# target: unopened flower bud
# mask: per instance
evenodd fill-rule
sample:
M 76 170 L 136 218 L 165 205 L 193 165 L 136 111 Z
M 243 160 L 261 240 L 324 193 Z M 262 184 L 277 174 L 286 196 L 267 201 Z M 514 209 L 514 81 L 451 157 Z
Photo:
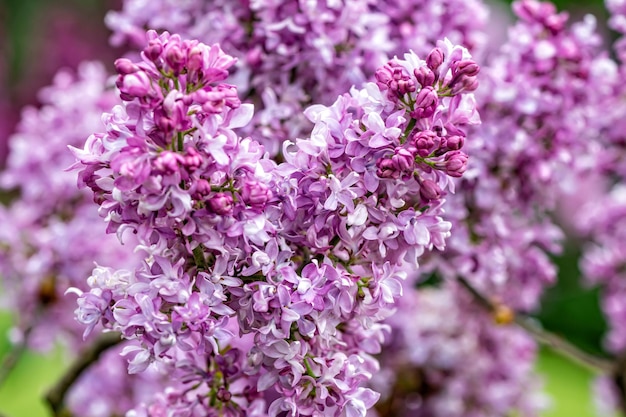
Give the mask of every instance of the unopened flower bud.
M 152 61 L 156 61 L 160 56 L 163 50 L 163 47 L 161 43 L 157 40 L 151 40 L 146 48 L 143 50 L 145 57 Z
M 164 116 L 157 118 L 155 123 L 160 130 L 164 133 L 170 133 L 174 131 L 175 127 L 175 123 L 171 118 Z
M 453 177 L 461 177 L 467 168 L 467 164 L 468 156 L 461 151 L 453 151 L 446 154 L 444 159 L 445 169 L 447 174 Z
M 400 172 L 409 172 L 413 170 L 415 160 L 415 156 L 408 150 L 405 148 L 399 147 L 395 149 L 394 154 L 391 159 L 393 163 L 395 169 Z
M 441 142 L 441 138 L 433 131 L 428 130 L 426 131 L 421 131 L 414 135 L 411 139 L 413 145 L 417 150 L 417 155 L 423 157 L 427 157 L 434 151 L 439 148 Z
M 175 43 L 168 43 L 164 52 L 166 64 L 174 71 L 175 75 L 176 74 L 180 73 L 184 66 L 186 59 L 185 54 L 179 45 Z
M 441 197 L 442 191 L 438 184 L 431 180 L 427 179 L 420 182 L 420 195 L 423 200 L 429 202 L 427 201 L 437 200 Z
M 209 182 L 205 179 L 201 178 L 201 179 L 196 180 L 194 184 L 194 196 L 199 199 L 204 196 L 209 195 L 211 191 L 211 186 Z
M 138 71 L 139 67 L 131 62 L 129 59 L 124 58 L 120 58 L 115 61 L 114 65 L 117 73 L 121 75 L 126 75 L 134 73 Z
M 249 66 L 253 68 L 259 66 L 262 62 L 262 49 L 258 47 L 253 48 L 247 52 L 246 57 L 246 61 Z
M 446 138 L 446 147 L 450 150 L 458 150 L 462 148 L 464 144 L 464 137 L 462 136 L 454 135 Z
M 391 97 L 399 97 L 411 92 L 415 91 L 415 84 L 413 80 L 402 66 L 397 63 L 391 61 L 382 67 L 378 68 L 375 73 L 375 77 L 380 88 L 384 90 L 388 90 L 388 95 Z
M 193 147 L 189 147 L 186 152 L 186 154 L 183 159 L 183 163 L 188 169 L 193 170 L 201 166 L 202 162 L 202 157 L 200 153 Z
M 263 208 L 267 202 L 271 199 L 272 193 L 270 189 L 265 184 L 258 181 L 249 181 L 244 184 L 241 191 L 241 195 L 244 202 L 249 205 L 256 208 Z
M 480 68 L 474 61 L 468 60 L 455 62 L 452 67 L 453 76 L 448 85 L 452 89 L 451 93 L 455 95 L 463 91 L 470 92 L 468 91 L 473 91 L 478 87 L 477 75 L 479 72 Z
M 465 60 L 463 61 L 459 61 L 454 63 L 452 69 L 454 74 L 462 74 L 466 76 L 471 77 L 476 76 L 479 72 L 480 68 L 478 64 L 471 60 Z
M 399 178 L 399 173 L 393 161 L 389 158 L 383 158 L 376 161 L 377 169 L 377 173 L 378 177 L 383 178 Z
M 167 174 L 173 173 L 179 170 L 179 165 L 182 161 L 182 156 L 174 152 L 168 151 L 163 151 L 154 162 L 157 169 Z
M 233 209 L 233 199 L 231 194 L 227 193 L 220 192 L 217 193 L 209 199 L 209 208 L 217 214 L 222 215 L 226 215 L 231 213 Z
M 148 75 L 143 71 L 139 71 L 125 75 L 120 75 L 116 83 L 117 86 L 122 94 L 121 95 L 122 99 L 129 101 L 135 98 L 141 98 L 147 96 L 151 91 L 151 81 Z
M 434 48 L 428 55 L 426 59 L 427 66 L 432 70 L 435 71 L 439 68 L 443 62 L 444 58 L 444 54 L 442 50 L 439 48 Z
M 414 75 L 419 84 L 424 87 L 431 86 L 435 83 L 436 79 L 436 75 L 429 68 L 425 67 L 419 67 L 414 70 Z
M 228 390 L 223 387 L 220 387 L 217 392 L 217 398 L 222 402 L 227 402 L 231 400 L 232 395 Z
M 415 102 L 415 106 L 414 110 L 410 113 L 411 117 L 416 119 L 427 118 L 434 114 L 439 102 L 437 92 L 431 86 L 427 86 L 422 89 L 417 95 Z
M 201 70 L 204 64 L 204 60 L 203 49 L 196 45 L 190 48 L 187 55 L 187 63 L 186 65 L 189 71 L 196 71 Z

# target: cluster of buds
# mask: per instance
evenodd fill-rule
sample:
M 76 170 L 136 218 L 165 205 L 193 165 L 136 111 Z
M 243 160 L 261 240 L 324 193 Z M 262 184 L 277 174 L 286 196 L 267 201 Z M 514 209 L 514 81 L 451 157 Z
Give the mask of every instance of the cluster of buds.
M 395 104 L 395 108 L 404 110 L 410 121 L 395 148 L 376 162 L 378 176 L 382 178 L 402 179 L 407 180 L 413 178 L 420 184 L 420 195 L 424 205 L 440 198 L 443 192 L 439 183 L 428 175 L 433 171 L 440 171 L 450 177 L 461 177 L 466 170 L 468 157 L 461 149 L 465 142 L 465 133 L 457 127 L 466 123 L 477 122 L 476 117 L 463 111 L 456 113 L 458 105 L 467 108 L 467 102 L 463 103 L 464 93 L 474 91 L 478 86 L 477 78 L 479 67 L 462 48 L 454 47 L 448 42 L 441 42 L 439 47 L 432 50 L 424 61 L 417 59 L 408 60 L 403 63 L 397 59 L 390 62 L 375 73 L 377 87 L 386 93 L 386 97 Z M 458 119 L 454 118 L 463 113 Z

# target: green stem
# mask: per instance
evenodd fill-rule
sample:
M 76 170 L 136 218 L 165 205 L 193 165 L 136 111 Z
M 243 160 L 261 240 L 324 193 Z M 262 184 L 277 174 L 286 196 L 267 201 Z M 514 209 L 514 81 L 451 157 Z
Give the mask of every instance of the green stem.
M 20 344 L 13 346 L 11 350 L 6 354 L 1 363 L 0 370 L 0 387 L 7 380 L 10 374 L 17 364 L 22 355 L 26 351 L 26 347 L 24 342 L 20 343 Z
M 46 400 L 55 417 L 65 417 L 71 415 L 65 404 L 65 397 L 69 390 L 78 379 L 92 364 L 96 363 L 101 355 L 110 348 L 118 344 L 122 341 L 121 337 L 119 333 L 105 333 L 77 358 L 64 375 L 50 391 L 46 394 Z
M 538 343 L 551 348 L 557 353 L 597 374 L 611 375 L 615 369 L 614 361 L 597 357 L 582 350 L 567 340 L 542 328 L 533 318 L 519 314 L 515 314 L 514 323 L 528 332 Z M 491 301 L 470 284 L 465 278 L 459 278 L 458 281 L 475 299 L 480 305 L 491 313 L 495 313 L 497 309 L 497 305 Z
M 193 257 L 197 268 L 204 271 L 208 270 L 208 266 L 205 258 L 202 245 L 197 245 L 193 250 Z
M 184 147 L 184 138 L 182 132 L 178 132 L 177 134 L 178 144 L 178 150 L 182 152 Z
M 10 374 L 17 364 L 24 353 L 27 349 L 28 340 L 31 332 L 32 332 L 33 326 L 29 326 L 24 330 L 21 342 L 18 344 L 13 346 L 3 359 L 1 363 L 0 370 L 0 388 L 8 378 Z M 42 311 L 38 310 L 38 314 Z
M 405 129 L 401 138 L 401 144 L 405 143 L 408 138 L 408 137 L 414 128 L 417 120 L 413 118 L 411 118 L 409 122 L 409 123 Z

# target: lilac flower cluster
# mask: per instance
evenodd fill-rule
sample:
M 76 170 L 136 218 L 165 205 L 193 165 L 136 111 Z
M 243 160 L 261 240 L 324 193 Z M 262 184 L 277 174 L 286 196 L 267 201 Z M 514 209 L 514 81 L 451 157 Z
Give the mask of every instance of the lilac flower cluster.
M 173 367 L 172 374 L 191 387 L 171 393 L 135 412 L 153 414 L 150 407 L 176 409 L 182 415 L 284 413 L 292 415 L 364 415 L 379 396 L 363 385 L 379 367 L 371 355 L 379 352 L 387 327 L 379 322 L 392 314 L 405 274 L 400 265 L 405 259 L 414 264 L 426 249 L 443 248 L 450 226 L 441 218 L 443 197 L 451 188 L 451 177 L 462 177 L 468 158 L 461 150 L 466 139 L 463 127 L 479 122 L 471 92 L 476 88 L 478 68 L 465 49 L 444 40 L 422 61 L 413 53 L 391 61 L 376 72 L 376 82 L 339 97 L 332 106 L 315 105 L 304 113 L 314 125 L 310 138 L 286 142 L 283 151 L 285 162 L 277 166 L 252 139 L 239 137 L 233 129 L 244 126 L 252 116 L 252 106 L 239 101 L 235 87 L 223 82 L 235 60 L 214 46 L 151 31 L 140 63 L 124 59 L 116 61 L 117 83 L 123 103 L 105 117 L 107 132 L 90 136 L 83 149 L 73 149 L 82 167 L 78 181 L 91 188 L 102 215 L 121 238 L 128 230 L 136 234 L 147 260 L 134 272 L 97 267 L 89 280 L 91 291 L 80 295 L 77 313 L 88 334 L 98 322 L 136 342 L 125 349 L 130 373 L 142 372 L 151 364 Z
M 202 0 L 187 1 L 183 5 L 173 0 L 144 1 L 126 0 L 122 11 L 109 13 L 106 21 L 114 33 L 112 39 L 113 44 L 143 45 L 144 28 L 168 31 L 209 44 L 216 43 L 239 59 L 232 80 L 243 97 L 254 102 L 257 110 L 252 122 L 243 132 L 263 144 L 272 155 L 278 154 L 284 140 L 307 136 L 310 124 L 301 112 L 311 104 L 331 104 L 333 99 L 355 85 L 359 87 L 371 77 L 376 69 L 387 61 L 387 56 L 400 55 L 411 49 L 421 56 L 427 55 L 438 40 L 448 36 L 454 43 L 467 45 L 478 50 L 484 46 L 482 30 L 486 23 L 487 8 L 479 1 L 469 2 L 450 0 L 443 7 L 439 1 L 425 0 L 381 3 L 369 0 L 327 2 L 306 2 L 290 0 L 273 2 L 243 2 L 228 0 L 209 2 Z
M 626 294 L 626 277 L 623 272 L 626 262 L 626 249 L 621 242 L 626 236 L 626 189 L 621 185 L 611 190 L 610 194 L 586 206 L 584 215 L 581 215 L 580 224 L 584 226 L 586 232 L 593 237 L 593 241 L 586 247 L 581 264 L 582 269 L 589 283 L 602 286 L 603 299 L 602 303 L 604 312 L 610 327 L 606 342 L 609 349 L 614 352 L 619 353 L 626 351 L 626 328 L 624 322 L 626 315 L 626 304 L 623 299 Z
M 490 11 L 482 1 L 478 0 L 465 1 L 451 0 L 411 0 L 407 1 L 397 0 L 383 2 L 371 2 L 373 8 L 389 19 L 388 28 L 389 32 L 388 36 L 393 45 L 393 53 L 398 54 L 405 50 L 413 50 L 419 54 L 428 54 L 430 46 L 436 44 L 437 40 L 445 37 L 455 44 L 463 45 L 471 51 L 474 56 L 482 56 L 487 46 L 487 22 Z
M 120 355 L 125 347 L 124 343 L 106 351 L 99 359 L 85 370 L 76 381 L 67 395 L 66 403 L 73 416 L 104 417 L 121 416 L 141 402 L 151 400 L 155 392 L 162 390 L 167 380 L 167 375 L 157 371 L 147 372 L 135 375 L 129 375 L 127 371 L 127 361 Z
M 86 135 L 98 128 L 102 112 L 111 106 L 115 97 L 112 91 L 106 89 L 106 73 L 102 65 L 95 63 L 85 63 L 74 73 L 62 71 L 55 77 L 53 85 L 41 91 L 40 98 L 43 105 L 39 110 L 33 107 L 25 109 L 16 133 L 11 137 L 9 159 L 0 179 L 2 188 L 6 191 L 13 190 L 20 195 L 7 205 L 0 208 L 1 229 L 0 234 L 0 250 L 1 282 L 4 290 L 2 306 L 19 313 L 19 321 L 13 335 L 14 341 L 38 350 L 49 349 L 59 338 L 73 349 L 83 346 L 81 335 L 84 329 L 72 319 L 73 303 L 64 299 L 64 292 L 71 286 L 87 289 L 85 278 L 93 268 L 95 261 L 121 267 L 130 267 L 134 262 L 134 256 L 113 237 L 104 236 L 105 226 L 99 217 L 88 193 L 77 189 L 75 174 L 62 171 L 74 161 L 66 146 L 82 144 Z
M 567 16 L 557 12 L 553 4 L 524 0 L 512 4 L 520 21 L 510 29 L 509 39 L 487 65 L 484 90 L 476 96 L 483 123 L 473 133 L 477 139 L 469 144 L 466 151 L 472 158 L 472 167 L 460 184 L 460 192 L 448 199 L 448 212 L 455 231 L 444 254 L 433 257 L 429 267 L 445 277 L 463 277 L 490 297 L 517 310 L 530 311 L 536 308 L 544 289 L 556 280 L 556 267 L 547 255 L 559 253 L 563 232 L 553 221 L 550 213 L 555 210 L 557 197 L 573 193 L 578 179 L 589 173 L 595 151 L 594 144 L 585 138 L 598 136 L 602 127 L 595 115 L 608 90 L 594 88 L 601 83 L 602 71 L 608 59 L 598 51 L 593 19 L 589 18 L 568 28 L 566 24 Z
M 372 385 L 383 393 L 376 407 L 379 416 L 449 417 L 483 417 L 502 416 L 514 412 L 522 416 L 536 416 L 547 407 L 547 400 L 541 392 L 541 385 L 533 371 L 536 348 L 534 341 L 519 328 L 495 325 L 492 317 L 472 300 L 466 291 L 450 281 L 439 288 L 408 289 L 398 303 L 398 311 L 388 322 L 392 328 L 392 338 L 384 348 L 381 358 L 382 371 L 372 380 Z

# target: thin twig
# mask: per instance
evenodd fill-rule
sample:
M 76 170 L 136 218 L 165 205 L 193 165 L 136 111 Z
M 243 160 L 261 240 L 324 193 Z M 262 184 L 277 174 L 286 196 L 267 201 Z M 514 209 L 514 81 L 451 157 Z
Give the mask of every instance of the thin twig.
M 24 343 L 20 343 L 13 346 L 9 352 L 5 355 L 0 366 L 0 386 L 2 386 L 9 376 L 12 371 L 15 367 L 19 361 L 26 348 Z
M 516 316 L 515 323 L 532 335 L 535 340 L 543 345 L 551 348 L 562 355 L 582 366 L 597 374 L 608 375 L 615 371 L 615 363 L 613 360 L 602 358 L 586 352 L 582 350 L 567 340 L 542 328 L 530 317 Z
M 530 317 L 518 314 L 515 314 L 513 321 L 519 326 L 528 332 L 538 343 L 551 348 L 556 352 L 562 355 L 597 374 L 610 375 L 614 373 L 616 369 L 616 363 L 612 360 L 598 357 L 582 350 L 567 340 L 542 328 L 535 320 Z M 468 290 L 481 305 L 492 313 L 497 311 L 498 306 L 482 294 L 467 281 L 463 278 L 459 278 L 459 282 L 464 288 Z
M 17 344 L 12 346 L 8 353 L 4 357 L 0 366 L 0 388 L 8 378 L 10 374 L 18 363 L 20 359 L 23 354 L 27 349 L 27 345 L 29 336 L 32 330 L 32 326 L 29 326 L 24 330 L 22 340 Z
M 46 400 L 52 411 L 54 416 L 58 417 L 70 415 L 65 406 L 65 398 L 68 391 L 85 370 L 98 360 L 102 353 L 121 342 L 121 338 L 119 333 L 105 333 L 98 339 L 79 356 L 53 388 L 46 394 Z

